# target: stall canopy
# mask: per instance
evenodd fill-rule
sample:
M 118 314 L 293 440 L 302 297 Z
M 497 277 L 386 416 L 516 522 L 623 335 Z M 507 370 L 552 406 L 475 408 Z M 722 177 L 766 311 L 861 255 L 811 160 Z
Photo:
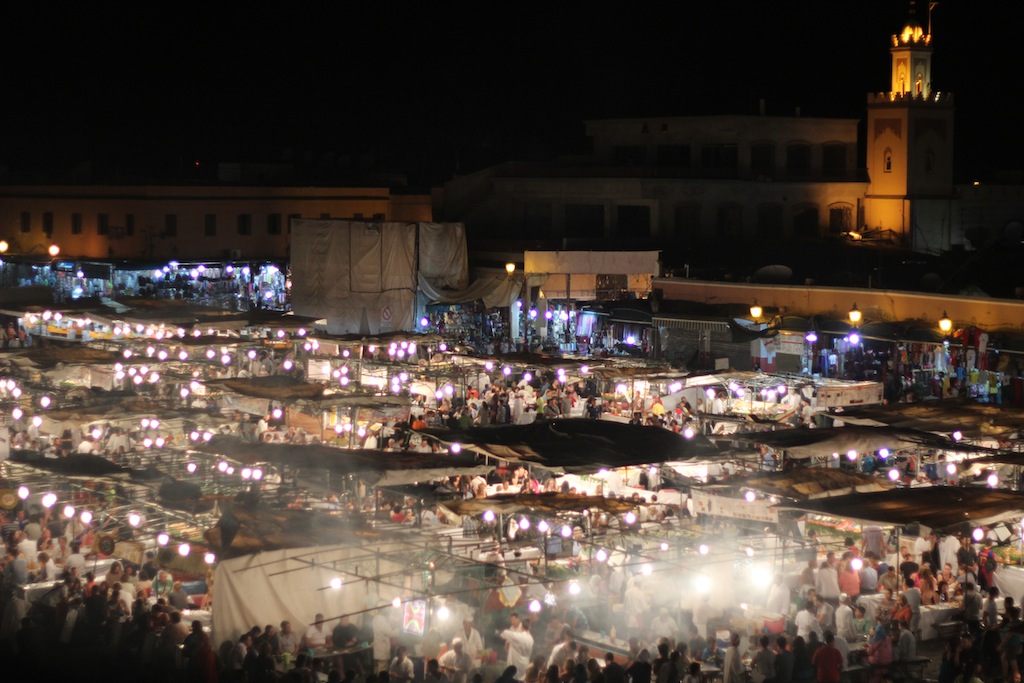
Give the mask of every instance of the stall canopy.
M 591 474 L 600 470 L 670 461 L 690 460 L 712 454 L 716 451 L 702 435 L 695 435 L 690 440 L 668 430 L 601 420 L 577 419 L 561 419 L 552 421 L 540 421 L 527 425 L 476 427 L 463 430 L 424 430 L 442 441 L 450 443 L 459 442 L 464 446 L 503 460 L 521 461 L 574 474 Z
M 369 484 L 404 484 L 437 479 L 460 473 L 470 474 L 485 473 L 494 467 L 478 462 L 476 454 L 426 454 L 398 451 L 383 451 L 371 449 L 344 449 L 316 444 L 298 445 L 290 444 L 246 443 L 236 437 L 216 436 L 209 441 L 196 446 L 200 452 L 225 456 L 245 464 L 267 463 L 297 467 L 302 469 L 315 468 L 326 469 L 338 474 L 355 476 Z
M 755 491 L 766 495 L 797 500 L 806 500 L 847 495 L 855 492 L 862 493 L 885 491 L 894 487 L 896 483 L 881 478 L 838 469 L 814 467 L 799 467 L 788 471 L 759 474 L 746 477 L 740 483 L 717 484 L 706 486 L 701 488 L 741 488 Z
M 225 389 L 245 396 L 283 401 L 300 399 L 315 400 L 323 398 L 325 385 L 320 383 L 312 383 L 286 376 L 268 376 L 248 378 L 234 378 L 210 380 L 204 380 L 204 384 L 209 387 Z
M 796 503 L 783 503 L 773 507 L 780 510 L 788 510 L 856 520 L 881 525 L 904 526 L 918 524 L 934 529 L 950 530 L 967 524 L 983 525 L 1024 516 L 1024 494 L 1012 491 L 981 488 L 935 487 L 907 488 L 871 493 L 857 493 L 839 497 L 814 499 Z
M 967 437 L 996 437 L 1013 438 L 1017 432 L 1024 430 L 1024 409 L 1007 406 L 980 403 L 964 399 L 946 399 L 942 400 L 860 407 L 846 410 L 840 417 L 847 424 L 874 426 L 887 426 L 949 434 L 958 429 Z
M 626 512 L 636 507 L 634 502 L 601 496 L 584 496 L 555 492 L 536 494 L 517 494 L 499 495 L 481 499 L 457 499 L 443 502 L 442 505 L 458 515 L 475 515 L 490 510 L 497 514 L 520 514 L 532 512 L 551 514 L 562 512 L 580 512 L 589 508 L 616 514 Z
M 948 437 L 911 429 L 888 427 L 847 426 L 835 428 L 811 429 L 794 429 L 765 432 L 739 433 L 716 438 L 721 441 L 740 442 L 764 445 L 775 450 L 784 450 L 787 456 L 800 459 L 854 451 L 861 454 L 877 452 L 884 448 L 891 450 L 921 448 L 962 452 L 993 454 L 993 449 L 956 442 Z

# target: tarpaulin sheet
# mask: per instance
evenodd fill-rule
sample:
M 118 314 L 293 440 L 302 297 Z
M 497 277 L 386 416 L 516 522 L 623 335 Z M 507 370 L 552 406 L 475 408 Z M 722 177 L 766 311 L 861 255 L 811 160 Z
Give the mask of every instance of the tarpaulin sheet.
M 413 329 L 416 275 L 414 252 L 416 225 L 409 223 L 372 223 L 336 220 L 297 220 L 293 222 L 292 245 L 293 286 L 291 291 L 292 307 L 296 314 L 327 319 L 327 331 L 334 334 L 377 334 L 384 332 Z M 463 241 L 462 258 L 466 255 Z
M 382 291 L 381 280 L 381 273 L 383 269 L 381 249 L 381 232 L 385 229 L 380 223 L 353 223 L 348 226 L 350 265 L 350 287 L 352 292 L 369 293 L 378 293 Z
M 381 239 L 382 261 L 381 286 L 383 290 L 405 289 L 414 290 L 417 284 L 416 271 L 416 228 L 415 224 L 395 223 L 386 223 Z
M 522 289 L 522 281 L 504 275 L 477 279 L 471 285 L 459 290 L 447 290 L 436 287 L 420 273 L 419 281 L 420 290 L 431 304 L 446 304 L 465 303 L 481 300 L 486 308 L 511 306 L 519 297 Z
M 419 223 L 419 272 L 437 287 L 459 289 L 466 287 L 468 280 L 468 260 L 464 225 L 460 223 Z

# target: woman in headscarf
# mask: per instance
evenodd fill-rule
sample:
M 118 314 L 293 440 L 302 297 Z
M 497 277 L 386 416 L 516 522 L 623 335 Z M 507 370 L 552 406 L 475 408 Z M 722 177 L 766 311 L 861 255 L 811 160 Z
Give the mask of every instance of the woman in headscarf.
M 867 648 L 867 662 L 872 665 L 871 683 L 880 683 L 884 678 L 887 672 L 887 665 L 891 664 L 893 660 L 892 644 L 883 625 L 879 624 L 875 627 L 874 633 Z

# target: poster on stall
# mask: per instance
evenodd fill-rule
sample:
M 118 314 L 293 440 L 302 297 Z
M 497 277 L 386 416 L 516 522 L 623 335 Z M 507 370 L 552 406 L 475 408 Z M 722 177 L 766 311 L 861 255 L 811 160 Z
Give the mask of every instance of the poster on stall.
M 426 608 L 426 600 L 412 600 L 404 603 L 403 616 L 403 633 L 413 635 L 423 636 L 425 632 Z
M 705 515 L 770 523 L 778 523 L 778 513 L 772 508 L 769 500 L 760 496 L 753 501 L 748 501 L 744 498 L 735 498 L 712 494 L 702 491 L 695 490 L 690 493 L 693 504 L 693 513 Z

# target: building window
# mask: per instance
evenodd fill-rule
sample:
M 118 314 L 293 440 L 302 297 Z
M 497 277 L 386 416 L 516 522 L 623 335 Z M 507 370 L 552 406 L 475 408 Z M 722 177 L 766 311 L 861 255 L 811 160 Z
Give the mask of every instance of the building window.
M 697 235 L 700 230 L 700 206 L 697 204 L 681 204 L 674 207 L 674 233 L 676 237 L 692 237 Z
M 833 233 L 840 233 L 849 231 L 852 226 L 852 207 L 847 205 L 838 205 L 829 208 L 829 230 Z
M 925 172 L 930 174 L 934 171 L 935 163 L 935 154 L 932 149 L 928 149 L 925 154 Z
M 267 215 L 267 235 L 281 235 L 282 216 L 278 213 L 272 213 Z
M 83 228 L 82 214 L 78 213 L 71 213 L 71 234 L 76 235 L 82 234 Z
M 758 207 L 757 229 L 757 233 L 759 237 L 772 239 L 781 237 L 783 230 L 783 209 L 781 204 L 763 204 Z
M 523 231 L 523 236 L 529 238 L 542 238 L 550 234 L 553 224 L 553 217 L 552 204 L 545 202 L 530 203 L 524 204 Z
M 811 145 L 804 143 L 792 143 L 787 148 L 787 173 L 798 176 L 811 174 Z
M 208 237 L 212 237 L 216 235 L 217 231 L 217 218 L 216 214 L 205 214 L 204 219 L 204 235 Z
M 770 175 L 775 169 L 775 145 L 771 143 L 756 143 L 751 146 L 750 152 L 751 156 L 751 169 L 755 174 L 762 175 Z
M 847 153 L 846 146 L 841 144 L 826 144 L 823 149 L 822 168 L 824 176 L 839 177 L 845 175 Z
M 727 171 L 735 171 L 738 167 L 738 147 L 734 144 L 713 144 L 701 146 L 701 164 L 702 168 L 710 170 Z
M 625 165 L 629 166 L 636 165 L 640 165 L 644 163 L 644 147 L 639 145 L 621 145 L 617 146 L 613 146 L 611 150 L 611 160 L 614 165 Z
M 135 232 L 135 219 L 134 214 L 125 214 L 125 222 L 124 231 L 126 236 L 133 236 Z
M 743 227 L 742 220 L 742 208 L 736 204 L 725 204 L 719 206 L 717 212 L 717 220 L 716 224 L 718 235 L 725 238 L 737 238 L 741 236 Z
M 565 236 L 572 238 L 582 238 L 600 236 L 604 236 L 604 206 L 599 204 L 586 204 L 584 205 L 566 205 L 564 209 L 565 223 Z
M 109 218 L 108 214 L 102 213 L 97 214 L 97 235 L 109 235 Z
M 642 205 L 621 205 L 616 207 L 617 228 L 619 235 L 642 239 L 650 237 L 651 231 L 651 214 L 650 207 Z
M 20 228 L 22 233 L 29 233 L 31 230 L 31 212 L 21 212 L 21 219 Z
M 42 226 L 44 232 L 48 238 L 52 236 L 53 230 L 53 216 L 52 212 L 44 212 L 42 215 Z
M 177 237 L 177 231 L 178 223 L 176 214 L 165 214 L 165 221 L 162 237 Z
M 251 214 L 239 214 L 237 220 L 237 228 L 238 234 L 247 236 L 252 234 L 252 227 Z
M 659 145 L 657 148 L 657 162 L 659 166 L 688 168 L 690 165 L 690 145 Z
M 887 148 L 884 152 L 884 157 L 883 168 L 885 173 L 890 173 L 892 170 L 892 150 Z

